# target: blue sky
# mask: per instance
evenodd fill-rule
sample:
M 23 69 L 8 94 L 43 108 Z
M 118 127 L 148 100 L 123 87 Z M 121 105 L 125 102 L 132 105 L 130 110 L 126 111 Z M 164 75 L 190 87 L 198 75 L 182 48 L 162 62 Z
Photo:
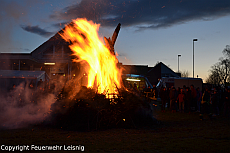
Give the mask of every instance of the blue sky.
M 67 23 L 74 19 L 84 17 L 102 25 L 99 32 L 100 36 L 111 37 L 114 30 L 117 24 L 121 22 L 121 29 L 115 46 L 115 50 L 119 55 L 118 60 L 124 64 L 133 64 L 154 66 L 157 61 L 162 62 L 169 66 L 174 71 L 178 71 L 178 54 L 181 54 L 180 61 L 180 70 L 187 70 L 192 77 L 192 40 L 197 37 L 198 41 L 195 44 L 195 76 L 199 75 L 204 81 L 207 77 L 211 66 L 217 62 L 222 55 L 222 51 L 226 45 L 230 45 L 230 1 L 224 0 L 130 0 L 60 0 L 1 0 L 0 13 L 0 52 L 31 52 L 52 36 L 63 27 L 63 23 Z

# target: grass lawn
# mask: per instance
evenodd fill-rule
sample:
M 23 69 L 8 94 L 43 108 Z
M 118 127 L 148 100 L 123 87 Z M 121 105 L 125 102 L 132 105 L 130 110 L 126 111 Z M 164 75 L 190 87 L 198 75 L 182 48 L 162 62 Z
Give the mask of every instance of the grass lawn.
M 35 145 L 39 146 L 44 145 L 46 146 L 51 145 L 62 145 L 62 150 L 56 152 L 67 152 L 63 150 L 63 146 L 74 145 L 72 146 L 80 145 L 84 146 L 84 151 L 87 152 L 196 152 L 230 152 L 230 120 L 222 117 L 215 117 L 212 121 L 208 119 L 208 115 L 203 117 L 207 119 L 200 122 L 198 113 L 193 113 L 189 114 L 185 113 L 172 113 L 166 110 L 165 114 L 161 112 L 159 106 L 158 106 L 154 112 L 154 116 L 161 123 L 152 129 L 147 127 L 139 129 L 113 129 L 101 131 L 82 132 L 74 131 L 68 131 L 61 129 L 56 129 L 37 126 L 22 129 L 6 130 L 0 130 L 0 145 Z M 81 151 L 73 151 L 77 153 Z

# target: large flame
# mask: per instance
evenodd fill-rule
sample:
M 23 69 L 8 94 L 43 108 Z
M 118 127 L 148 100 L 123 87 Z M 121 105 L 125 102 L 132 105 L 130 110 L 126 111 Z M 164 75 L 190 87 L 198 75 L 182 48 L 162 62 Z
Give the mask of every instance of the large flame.
M 110 94 L 117 94 L 117 88 L 121 88 L 121 71 L 117 67 L 118 60 L 115 55 L 111 53 L 109 49 L 104 45 L 98 35 L 99 25 L 85 19 L 75 19 L 71 24 L 67 25 L 63 31 L 60 35 L 67 41 L 71 42 L 70 48 L 75 56 L 76 56 L 80 59 L 74 61 L 76 62 L 85 61 L 89 64 L 88 75 L 88 83 L 87 87 L 95 88 L 96 87 L 99 93 L 103 93 L 107 95 Z

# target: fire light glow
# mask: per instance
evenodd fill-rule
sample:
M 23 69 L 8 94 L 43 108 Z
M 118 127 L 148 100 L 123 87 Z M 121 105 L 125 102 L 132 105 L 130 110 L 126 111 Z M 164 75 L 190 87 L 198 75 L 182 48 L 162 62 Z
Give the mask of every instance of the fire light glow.
M 70 48 L 75 56 L 76 56 L 80 59 L 75 59 L 72 61 L 77 62 L 85 61 L 88 63 L 89 67 L 87 74 L 88 76 L 88 82 L 87 87 L 93 88 L 97 88 L 98 93 L 111 94 L 117 94 L 117 88 L 121 88 L 121 70 L 117 68 L 118 61 L 115 55 L 111 53 L 109 49 L 104 45 L 98 35 L 99 25 L 85 19 L 77 19 L 72 21 L 72 23 L 66 26 L 62 33 L 59 34 L 68 42 L 71 42 Z
M 55 65 L 55 63 L 44 63 L 44 65 Z
M 142 80 L 136 79 L 127 78 L 126 80 L 129 81 L 140 81 Z

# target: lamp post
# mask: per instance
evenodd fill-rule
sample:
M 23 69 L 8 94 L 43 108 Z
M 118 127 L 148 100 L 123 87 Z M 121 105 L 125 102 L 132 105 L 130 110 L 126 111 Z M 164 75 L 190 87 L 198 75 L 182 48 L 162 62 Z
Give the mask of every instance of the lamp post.
M 194 77 L 194 41 L 198 41 L 198 39 L 193 39 L 193 79 Z
M 178 58 L 178 74 L 179 72 L 179 58 L 181 55 L 179 53 Z

